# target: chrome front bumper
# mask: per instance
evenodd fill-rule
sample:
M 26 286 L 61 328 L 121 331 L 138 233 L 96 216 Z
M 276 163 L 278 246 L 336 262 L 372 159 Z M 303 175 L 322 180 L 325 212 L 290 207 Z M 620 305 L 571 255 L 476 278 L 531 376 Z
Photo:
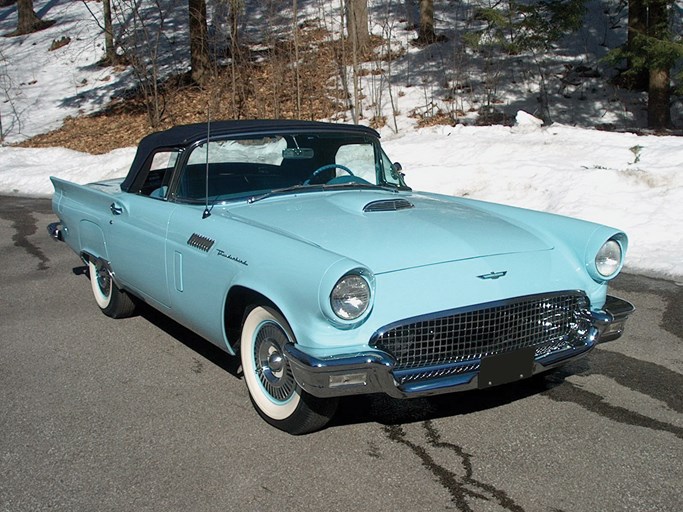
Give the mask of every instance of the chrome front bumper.
M 315 357 L 299 349 L 297 345 L 290 343 L 283 348 L 296 380 L 303 389 L 314 396 L 329 397 L 382 392 L 396 398 L 409 398 L 489 387 L 479 380 L 480 359 L 456 363 L 466 370 L 467 366 L 475 366 L 477 370 L 401 384 L 400 372 L 395 371 L 396 361 L 394 357 L 383 351 L 372 349 L 363 352 L 323 358 Z M 615 340 L 622 335 L 626 321 L 635 308 L 631 303 L 609 295 L 602 310 L 590 312 L 592 329 L 584 347 L 565 350 L 534 360 L 528 371 L 519 375 L 519 380 L 551 369 L 586 355 L 599 343 Z M 419 370 L 438 374 L 439 366 Z

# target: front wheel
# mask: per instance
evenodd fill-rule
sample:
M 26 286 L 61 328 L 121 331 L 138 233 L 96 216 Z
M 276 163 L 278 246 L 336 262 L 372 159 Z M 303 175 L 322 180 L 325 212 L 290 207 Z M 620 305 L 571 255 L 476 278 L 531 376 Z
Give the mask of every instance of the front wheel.
M 101 261 L 90 259 L 88 262 L 89 275 L 93 294 L 96 302 L 104 314 L 113 318 L 122 318 L 131 316 L 134 312 L 135 308 L 135 304 L 129 295 L 116 286 L 108 269 L 103 265 Z
M 243 326 L 240 347 L 241 362 L 245 380 L 252 402 L 260 416 L 266 421 L 277 428 L 295 435 L 308 433 L 322 428 L 331 418 L 336 410 L 338 399 L 323 399 L 312 396 L 300 388 L 295 379 L 283 350 L 285 344 L 290 341 L 294 341 L 294 337 L 285 319 L 274 309 L 259 306 L 252 309 L 246 318 Z

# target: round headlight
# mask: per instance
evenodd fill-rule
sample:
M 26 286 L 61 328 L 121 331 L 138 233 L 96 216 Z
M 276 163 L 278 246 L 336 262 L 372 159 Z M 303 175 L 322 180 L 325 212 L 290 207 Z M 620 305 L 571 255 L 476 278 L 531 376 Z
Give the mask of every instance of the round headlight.
M 368 283 L 362 276 L 355 274 L 350 274 L 343 277 L 337 282 L 332 291 L 330 297 L 330 304 L 333 311 L 340 319 L 347 320 L 355 320 L 364 314 L 368 308 L 370 303 L 370 287 Z
M 610 239 L 602 245 L 595 258 L 595 266 L 600 275 L 604 277 L 609 277 L 619 270 L 622 262 L 622 252 L 621 245 L 616 240 Z

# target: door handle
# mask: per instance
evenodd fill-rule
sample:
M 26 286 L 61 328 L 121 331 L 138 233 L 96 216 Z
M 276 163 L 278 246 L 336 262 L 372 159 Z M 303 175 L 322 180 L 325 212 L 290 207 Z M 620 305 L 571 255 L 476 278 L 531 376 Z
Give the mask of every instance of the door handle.
M 118 215 L 122 214 L 123 210 L 121 207 L 117 207 L 115 203 L 113 203 L 110 205 L 110 209 L 113 215 Z

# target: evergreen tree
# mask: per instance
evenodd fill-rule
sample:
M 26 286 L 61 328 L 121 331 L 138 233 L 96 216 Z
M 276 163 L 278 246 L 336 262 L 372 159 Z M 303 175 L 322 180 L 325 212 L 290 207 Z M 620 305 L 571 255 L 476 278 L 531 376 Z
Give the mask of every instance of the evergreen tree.
M 487 100 L 480 112 L 480 122 L 489 122 L 494 110 L 496 73 L 494 68 L 501 52 L 511 55 L 524 53 L 531 54 L 536 62 L 539 75 L 539 102 L 541 106 L 539 116 L 547 123 L 552 122 L 549 105 L 549 96 L 547 88 L 548 71 L 544 66 L 542 57 L 556 41 L 581 27 L 585 13 L 585 0 L 530 0 L 526 2 L 511 1 L 481 8 L 475 12 L 475 19 L 480 20 L 481 28 L 477 31 L 471 31 L 463 36 L 463 41 L 486 58 L 485 84 Z
M 666 43 L 671 40 L 669 33 L 669 25 L 668 0 L 650 0 L 648 11 L 648 38 L 649 44 L 645 48 L 651 58 L 649 68 L 648 105 L 648 128 L 662 129 L 671 127 L 670 104 L 670 69 L 675 60 L 675 56 L 670 54 Z
M 513 0 L 505 4 L 496 4 L 495 6 L 479 8 L 474 16 L 485 23 L 484 28 L 466 37 L 466 41 L 477 46 L 485 45 L 510 54 L 515 54 L 527 51 L 545 51 L 555 41 L 579 28 L 582 24 L 585 11 L 585 0 L 541 0 L 525 2 L 518 2 Z
M 610 53 L 607 60 L 615 64 L 625 59 L 627 67 L 623 72 L 621 82 L 628 87 L 637 89 L 646 84 L 648 92 L 648 127 L 656 129 L 665 129 L 671 126 L 670 104 L 671 100 L 671 70 L 679 59 L 683 58 L 683 47 L 680 36 L 675 37 L 671 30 L 674 0 L 629 0 L 629 31 L 626 45 Z

